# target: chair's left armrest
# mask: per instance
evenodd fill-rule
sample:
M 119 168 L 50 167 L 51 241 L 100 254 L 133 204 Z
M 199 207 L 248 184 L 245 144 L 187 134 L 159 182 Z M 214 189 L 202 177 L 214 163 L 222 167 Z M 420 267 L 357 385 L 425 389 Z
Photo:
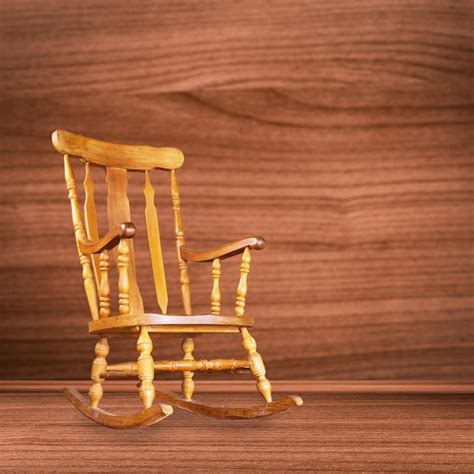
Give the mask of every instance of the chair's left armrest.
M 242 239 L 230 242 L 220 247 L 211 250 L 203 251 L 195 251 L 190 249 L 185 246 L 180 246 L 180 254 L 181 258 L 187 261 L 200 262 L 207 262 L 212 261 L 217 258 L 221 259 L 225 259 L 241 253 L 248 247 L 252 249 L 259 250 L 263 249 L 265 247 L 266 243 L 263 237 L 257 236 L 251 236 Z
M 79 250 L 85 254 L 96 254 L 101 252 L 104 250 L 109 250 L 117 246 L 122 238 L 127 239 L 133 238 L 136 232 L 136 228 L 134 224 L 130 222 L 124 222 L 117 225 L 99 239 L 94 241 L 88 240 L 78 240 Z

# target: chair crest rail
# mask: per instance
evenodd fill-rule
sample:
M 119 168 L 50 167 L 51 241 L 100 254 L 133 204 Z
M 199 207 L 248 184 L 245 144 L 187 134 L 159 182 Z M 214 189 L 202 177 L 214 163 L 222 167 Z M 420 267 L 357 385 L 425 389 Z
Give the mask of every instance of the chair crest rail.
M 59 153 L 76 156 L 96 165 L 145 171 L 155 168 L 159 168 L 171 170 L 181 167 L 184 161 L 183 153 L 178 148 L 164 147 L 160 148 L 142 145 L 128 145 L 105 142 L 100 140 L 90 138 L 63 130 L 55 130 L 52 135 L 52 141 L 55 148 Z

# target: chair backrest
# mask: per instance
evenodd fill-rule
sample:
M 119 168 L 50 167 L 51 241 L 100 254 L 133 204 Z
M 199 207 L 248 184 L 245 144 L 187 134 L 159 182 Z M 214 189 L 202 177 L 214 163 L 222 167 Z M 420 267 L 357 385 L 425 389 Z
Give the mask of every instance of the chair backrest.
M 182 298 L 185 314 L 191 314 L 191 306 L 188 271 L 186 262 L 180 257 L 180 247 L 185 244 L 181 215 L 179 190 L 175 171 L 183 164 L 184 158 L 182 152 L 175 148 L 157 148 L 148 146 L 115 144 L 93 139 L 62 130 L 56 130 L 52 135 L 52 142 L 57 151 L 64 155 L 65 178 L 70 200 L 76 237 L 82 234 L 90 240 L 97 240 L 99 237 L 93 179 L 90 170 L 91 166 L 104 167 L 108 190 L 107 209 L 109 228 L 131 220 L 130 207 L 127 191 L 129 170 L 139 171 L 144 173 L 145 220 L 155 287 L 158 304 L 163 314 L 167 314 L 168 296 L 161 243 L 158 216 L 154 201 L 155 192 L 151 182 L 150 171 L 155 168 L 169 170 L 171 183 L 171 197 L 173 208 L 175 233 Z M 108 256 L 107 251 L 89 256 L 81 252 L 78 244 L 78 249 L 88 301 L 93 319 L 110 315 L 110 298 L 108 302 Z M 129 240 L 128 270 L 130 301 L 130 314 L 140 314 L 144 312 L 143 301 L 137 283 L 133 242 Z M 84 222 L 78 200 L 74 173 L 69 156 L 81 159 L 85 166 L 84 191 Z M 115 248 L 113 254 L 118 267 L 122 264 Z M 100 309 L 98 303 L 97 290 L 100 295 Z

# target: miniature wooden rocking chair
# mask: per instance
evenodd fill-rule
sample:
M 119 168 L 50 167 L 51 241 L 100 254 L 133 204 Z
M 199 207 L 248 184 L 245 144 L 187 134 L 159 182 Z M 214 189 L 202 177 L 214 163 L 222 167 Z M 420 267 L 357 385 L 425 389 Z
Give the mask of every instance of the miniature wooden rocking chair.
M 244 314 L 251 249 L 261 250 L 266 242 L 260 237 L 248 237 L 205 252 L 192 251 L 185 246 L 176 171 L 183 163 L 183 155 L 179 149 L 111 144 L 57 129 L 52 136 L 53 144 L 57 151 L 64 155 L 65 179 L 71 205 L 74 230 L 86 295 L 92 318 L 89 324 L 89 333 L 99 336 L 91 371 L 92 386 L 89 391 L 90 404 L 74 389 L 64 388 L 65 395 L 83 414 L 102 425 L 113 428 L 125 429 L 151 425 L 174 413 L 172 406 L 204 415 L 220 418 L 248 419 L 271 415 L 302 404 L 299 396 L 288 396 L 276 402 L 272 401 L 271 387 L 261 356 L 256 349 L 256 343 L 247 329 L 253 325 L 253 318 Z M 161 246 L 157 212 L 154 203 L 154 191 L 150 179 L 150 171 L 156 167 L 171 172 L 171 197 L 174 214 L 175 232 L 182 299 L 185 315 L 167 315 L 168 298 Z M 162 314 L 145 313 L 136 280 L 133 239 L 137 228 L 130 221 L 130 209 L 127 194 L 127 170 L 144 171 L 145 218 L 152 267 L 157 298 Z M 193 401 L 194 382 L 193 377 L 195 371 L 219 371 L 249 370 L 257 381 L 258 390 L 265 400 L 265 405 L 249 407 L 216 407 Z M 139 394 L 144 406 L 143 412 L 123 416 L 115 415 L 98 408 L 102 396 L 104 379 L 139 377 Z M 247 360 L 195 360 L 193 356 L 194 343 L 193 336 L 205 333 L 238 333 L 242 335 L 244 348 L 248 356 Z M 187 262 L 212 262 L 211 315 L 192 315 Z M 219 284 L 221 272 L 221 260 L 242 253 L 242 260 L 234 316 L 220 315 L 221 299 Z M 94 197 L 94 186 L 90 170 L 91 165 L 104 166 L 108 190 L 107 210 L 110 231 L 99 238 Z M 106 361 L 109 351 L 108 336 L 138 336 L 137 347 L 139 355 L 137 362 L 110 364 Z M 182 336 L 183 359 L 174 361 L 153 361 L 151 334 Z M 155 370 L 183 371 L 182 389 L 184 398 L 154 386 L 153 382 Z M 111 317 L 108 251 L 113 249 L 118 271 L 119 315 Z M 84 225 L 77 195 L 75 178 L 69 156 L 79 157 L 85 165 L 84 192 Z M 153 405 L 155 396 L 165 403 Z

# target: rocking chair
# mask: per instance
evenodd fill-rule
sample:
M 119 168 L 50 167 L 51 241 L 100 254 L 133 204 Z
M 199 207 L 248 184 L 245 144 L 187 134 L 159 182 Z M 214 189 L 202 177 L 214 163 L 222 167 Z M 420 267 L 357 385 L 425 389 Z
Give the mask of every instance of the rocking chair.
M 157 422 L 172 414 L 174 407 L 217 418 L 247 419 L 268 416 L 302 404 L 302 399 L 297 396 L 288 396 L 278 401 L 272 401 L 271 387 L 261 355 L 256 351 L 256 343 L 247 329 L 253 325 L 253 317 L 244 314 L 251 250 L 260 250 L 266 245 L 262 237 L 249 237 L 229 243 L 219 248 L 202 252 L 193 251 L 185 246 L 176 171 L 183 163 L 183 153 L 178 149 L 114 144 L 96 140 L 58 129 L 51 135 L 55 150 L 64 155 L 65 179 L 72 212 L 73 225 L 86 296 L 92 319 L 89 324 L 89 333 L 99 336 L 91 371 L 92 384 L 89 391 L 90 404 L 73 388 L 64 388 L 65 396 L 86 416 L 100 424 L 112 428 L 123 429 L 147 426 Z M 168 297 L 158 221 L 150 175 L 153 168 L 169 170 L 171 175 L 171 192 L 179 273 L 184 315 L 167 315 Z M 218 407 L 196 402 L 193 398 L 194 386 L 193 376 L 195 371 L 238 371 L 249 370 L 256 380 L 258 390 L 265 400 L 265 404 L 248 407 Z M 127 195 L 127 170 L 144 171 L 145 220 L 156 294 L 161 314 L 146 313 L 136 279 L 133 239 L 136 229 L 130 218 L 130 207 Z M 98 408 L 103 392 L 103 383 L 106 379 L 136 377 L 139 381 L 139 394 L 145 410 L 131 415 L 119 416 Z M 224 359 L 194 360 L 194 336 L 207 333 L 240 333 L 243 340 L 242 344 L 248 356 L 245 360 Z M 187 262 L 212 262 L 211 314 L 192 315 Z M 220 290 L 221 260 L 242 254 L 234 316 L 221 315 L 221 295 Z M 92 165 L 104 167 L 108 188 L 107 211 L 110 231 L 99 237 L 94 196 L 94 186 L 90 169 Z M 106 359 L 109 352 L 108 337 L 125 336 L 137 337 L 138 361 L 108 365 Z M 183 356 L 182 360 L 164 361 L 153 361 L 151 335 L 181 337 Z M 183 397 L 154 386 L 154 371 L 181 371 L 183 375 L 182 387 Z M 111 316 L 109 273 L 109 250 L 113 250 L 118 272 L 118 315 Z M 84 191 L 84 224 L 78 199 L 74 173 L 70 161 L 70 156 L 78 157 L 85 166 Z M 165 403 L 153 404 L 155 396 Z

